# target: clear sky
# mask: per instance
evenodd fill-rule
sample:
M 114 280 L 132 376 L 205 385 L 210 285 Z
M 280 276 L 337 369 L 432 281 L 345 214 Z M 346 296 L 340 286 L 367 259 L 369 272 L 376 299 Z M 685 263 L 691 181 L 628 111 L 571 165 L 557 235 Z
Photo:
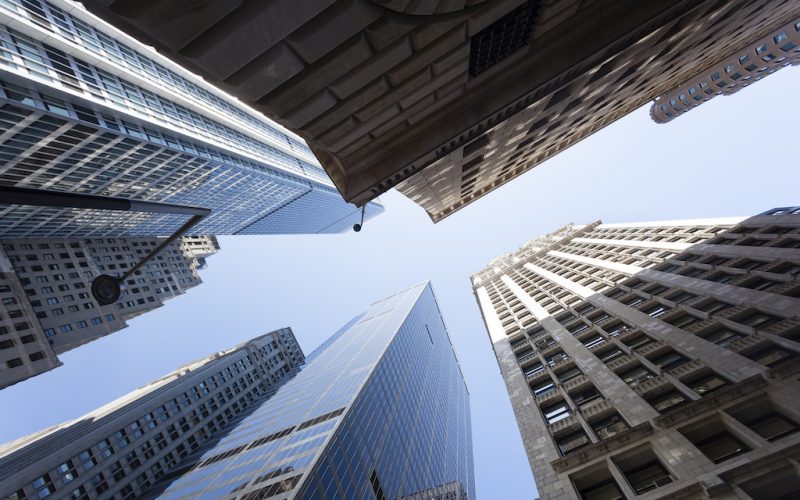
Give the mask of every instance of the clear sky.
M 361 233 L 303 236 L 245 236 L 220 238 L 222 249 L 202 272 L 203 284 L 155 311 L 130 321 L 128 328 L 61 356 L 65 366 L 0 391 L 0 443 L 79 416 L 185 363 L 279 327 L 290 326 L 307 353 L 373 302 L 423 280 L 431 280 L 470 389 L 477 491 L 482 499 L 534 499 L 537 494 L 505 389 L 470 284 L 470 274 L 482 269 L 494 256 L 514 250 L 527 240 L 571 222 L 627 222 L 756 214 L 774 206 L 800 205 L 800 173 L 798 163 L 800 70 L 790 67 L 730 97 L 718 97 L 667 125 L 652 123 L 645 106 L 434 226 L 423 210 L 394 191 L 382 197 L 387 212 L 368 222 Z

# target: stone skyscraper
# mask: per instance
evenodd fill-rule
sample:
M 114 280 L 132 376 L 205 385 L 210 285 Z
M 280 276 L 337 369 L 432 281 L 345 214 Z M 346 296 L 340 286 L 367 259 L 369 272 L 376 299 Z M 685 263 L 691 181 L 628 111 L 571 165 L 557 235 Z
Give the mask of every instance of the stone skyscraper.
M 126 327 L 126 321 L 161 306 L 164 300 L 182 294 L 186 290 L 201 283 L 198 271 L 206 265 L 205 259 L 220 248 L 214 237 L 184 237 L 161 252 L 124 282 L 121 299 L 113 305 L 100 305 L 90 293 L 92 279 L 99 274 L 124 272 L 136 263 L 160 241 L 155 238 L 33 239 L 0 240 L 0 298 L 0 388 L 4 387 L 59 366 L 58 355 Z
M 665 123 L 718 95 L 731 95 L 761 79 L 787 66 L 800 64 L 800 18 L 772 31 L 748 46 L 730 54 L 726 54 L 727 58 L 721 60 L 683 83 L 677 87 L 656 98 L 651 107 L 651 117 L 658 123 Z
M 344 202 L 303 140 L 204 81 L 86 12 L 76 3 L 66 0 L 14 0 L 0 3 L 0 185 L 120 197 L 135 200 L 198 206 L 212 210 L 212 214 L 191 230 L 192 235 L 302 233 L 327 233 L 344 231 L 360 220 L 361 210 Z M 0 199 L 0 237 L 158 237 L 170 235 L 187 220 L 185 215 L 121 212 L 2 204 Z M 379 203 L 367 205 L 367 218 L 383 210 Z
M 248 2 L 243 0 L 171 2 L 156 0 L 82 0 L 89 9 L 303 136 L 346 200 L 361 204 L 395 186 L 425 209 L 434 221 L 441 220 L 551 157 L 735 54 L 735 60 L 723 62 L 738 68 L 743 49 L 782 27 L 798 28 L 800 5 L 797 1 L 753 0 L 596 0 L 527 0 L 413 1 L 335 0 L 323 2 Z M 783 43 L 773 57 L 795 58 L 800 49 Z M 748 56 L 759 69 L 767 62 L 754 52 Z M 731 73 L 712 83 L 735 83 Z
M 526 243 L 516 252 L 498 257 L 473 277 L 473 286 L 508 391 L 539 492 L 543 499 L 689 498 L 795 499 L 800 493 L 797 464 L 800 454 L 800 207 L 774 209 L 754 217 L 619 224 L 570 225 Z
M 287 328 L 272 332 L 240 345 L 186 365 L 151 383 L 78 419 L 54 426 L 0 447 L 0 497 L 5 499 L 56 498 L 90 499 L 99 498 L 138 498 L 150 485 L 159 481 L 187 457 L 219 437 L 221 429 L 237 420 L 263 396 L 285 381 L 304 358 L 291 330 Z
M 269 337 L 255 340 L 226 354 L 193 364 L 84 418 L 22 439 L 0 449 L 0 497 L 23 498 L 72 495 L 76 498 L 221 498 L 418 499 L 443 498 L 458 500 L 475 499 L 468 392 L 430 285 L 423 283 L 372 304 L 327 340 L 304 361 L 298 353 L 276 365 L 258 356 Z M 264 392 L 263 373 L 274 373 L 278 366 L 288 368 L 300 363 L 285 379 L 275 375 Z M 218 378 L 233 367 L 240 373 Z

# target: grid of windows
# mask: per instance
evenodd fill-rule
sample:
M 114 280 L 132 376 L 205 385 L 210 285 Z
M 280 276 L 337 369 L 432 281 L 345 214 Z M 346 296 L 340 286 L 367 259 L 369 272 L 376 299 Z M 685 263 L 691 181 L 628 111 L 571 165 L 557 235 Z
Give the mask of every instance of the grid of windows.
M 193 461 L 194 468 L 159 485 L 167 496 L 220 496 L 239 493 L 244 498 L 261 498 L 291 490 L 299 498 L 359 498 L 378 490 L 387 498 L 402 498 L 433 491 L 463 492 L 459 498 L 474 498 L 469 412 L 466 388 L 430 287 L 423 284 L 373 304 L 369 310 L 346 325 L 308 357 L 305 364 L 287 383 L 279 387 L 256 410 L 228 430 L 223 438 Z M 310 402 L 307 394 L 315 394 Z
M 193 229 L 194 234 L 246 234 L 342 232 L 358 221 L 359 209 L 343 201 L 304 143 L 261 119 L 169 69 L 169 61 L 160 62 L 79 19 L 80 12 L 69 13 L 44 1 L 26 1 L 0 3 L 0 64 L 7 72 L 0 86 L 0 176 L 4 182 L 19 186 L 106 195 L 211 208 L 212 214 Z M 0 206 L 0 235 L 10 237 L 162 236 L 175 231 L 187 218 L 180 215 L 116 212 L 24 206 Z M 379 203 L 368 204 L 367 218 L 383 210 Z M 20 22 L 34 23 L 23 30 Z
M 549 235 L 533 239 L 516 252 L 496 258 L 484 270 L 473 275 L 473 283 L 515 410 L 526 419 L 523 437 L 529 455 L 551 457 L 532 467 L 537 478 L 594 460 L 633 438 L 660 444 L 640 460 L 610 465 L 617 476 L 628 480 L 623 485 L 598 472 L 598 479 L 572 480 L 578 491 L 612 493 L 620 490 L 627 498 L 677 482 L 676 471 L 667 469 L 663 458 L 682 446 L 669 429 L 630 438 L 644 426 L 712 416 L 720 402 L 734 397 L 755 379 L 766 380 L 768 393 L 791 400 L 789 385 L 773 384 L 768 373 L 795 373 L 800 351 L 800 282 L 794 264 L 800 257 L 794 247 L 800 233 L 800 219 L 791 207 L 739 221 L 673 221 L 662 223 L 569 225 Z M 764 412 L 729 410 L 765 440 L 754 441 L 753 435 L 712 425 L 694 445 L 713 466 L 796 433 L 795 415 L 760 404 Z
M 109 491 L 123 498 L 134 498 L 175 470 L 182 461 L 216 438 L 224 427 L 241 419 L 268 390 L 284 380 L 304 358 L 291 332 L 287 329 L 270 333 L 237 347 L 188 365 L 140 390 L 139 396 L 147 404 L 129 404 L 125 397 L 114 405 L 117 411 L 110 413 L 100 410 L 89 427 L 77 421 L 60 426 L 24 445 L 8 451 L 0 459 L 0 474 L 16 482 L 11 491 L 19 491 L 16 498 L 37 496 L 42 499 L 54 493 L 61 497 L 86 498 Z M 42 472 L 35 478 L 25 478 L 15 475 L 15 460 L 30 453 L 38 461 L 37 468 Z M 37 447 L 60 446 L 65 449 L 57 455 L 37 453 Z
M 4 12 L 16 18 L 27 19 L 63 40 L 70 42 L 99 58 L 112 61 L 131 73 L 171 90 L 177 95 L 190 99 L 203 108 L 211 107 L 223 116 L 231 117 L 263 136 L 312 158 L 313 154 L 306 144 L 280 131 L 258 116 L 221 98 L 212 91 L 205 89 L 121 40 L 100 30 L 96 22 L 89 23 L 48 2 L 36 0 L 11 0 L 0 6 Z M 71 64 L 72 59 L 58 49 L 52 48 L 43 55 L 30 48 L 23 55 L 40 62 L 40 69 L 45 66 L 44 57 L 51 57 L 53 69 L 58 72 L 62 83 L 77 91 L 86 88 L 75 79 L 85 75 Z M 114 89 L 124 88 L 126 92 L 115 99 L 126 99 L 140 108 L 146 103 L 150 103 L 159 98 L 142 89 L 143 95 L 128 95 L 128 87 L 111 84 Z M 90 71 L 85 74 L 89 79 L 83 83 L 91 85 L 93 95 L 102 95 L 103 88 L 97 85 L 98 80 L 106 87 L 102 78 L 95 78 Z M 36 46 L 36 42 L 27 42 L 26 47 Z M 13 59 L 6 57 L 7 64 L 13 64 Z M 88 65 L 83 63 L 79 70 Z M 317 165 L 312 168 L 321 169 Z

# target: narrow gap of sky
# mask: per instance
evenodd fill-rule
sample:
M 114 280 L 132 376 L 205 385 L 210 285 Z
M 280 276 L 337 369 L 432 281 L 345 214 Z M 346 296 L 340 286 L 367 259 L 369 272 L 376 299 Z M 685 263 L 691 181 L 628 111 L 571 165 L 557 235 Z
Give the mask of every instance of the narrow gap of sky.
M 788 68 L 730 97 L 718 97 L 665 126 L 652 123 L 645 106 L 436 225 L 415 205 L 394 191 L 382 197 L 387 212 L 368 222 L 362 232 L 337 235 L 220 237 L 222 249 L 201 274 L 204 283 L 155 311 L 131 320 L 128 328 L 61 356 L 65 366 L 0 391 L 0 443 L 84 414 L 186 363 L 277 328 L 291 326 L 306 354 L 373 302 L 424 280 L 431 280 L 470 389 L 476 476 L 479 498 L 534 499 L 537 494 L 507 395 L 471 289 L 470 276 L 499 254 L 513 251 L 526 241 L 570 223 L 617 222 L 751 215 L 776 206 L 800 205 L 797 159 L 799 70 Z

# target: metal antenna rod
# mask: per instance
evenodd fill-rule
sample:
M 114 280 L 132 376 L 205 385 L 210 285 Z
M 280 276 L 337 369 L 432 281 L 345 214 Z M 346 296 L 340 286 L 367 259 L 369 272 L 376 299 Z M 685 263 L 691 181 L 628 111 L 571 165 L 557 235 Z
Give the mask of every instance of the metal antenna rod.
M 182 236 L 211 213 L 211 209 L 181 205 L 131 200 L 107 196 L 51 191 L 10 186 L 0 186 L 0 204 L 14 204 L 25 205 L 124 211 L 182 214 L 193 215 L 188 221 L 151 251 L 135 265 L 119 277 L 100 275 L 93 280 L 91 289 L 94 297 L 102 306 L 116 302 L 121 294 L 121 283 L 159 253 L 167 246 Z

